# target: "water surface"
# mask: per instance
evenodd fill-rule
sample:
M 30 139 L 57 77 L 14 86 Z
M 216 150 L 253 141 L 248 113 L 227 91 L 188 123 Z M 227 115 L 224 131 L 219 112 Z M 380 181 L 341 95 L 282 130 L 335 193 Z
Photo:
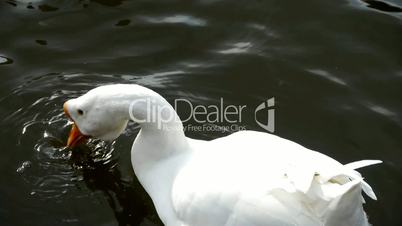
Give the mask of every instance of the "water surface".
M 276 1 L 241 0 L 155 1 L 105 1 L 97 0 L 75 1 L 39 1 L 8 0 L 0 2 L 0 77 L 0 127 L 2 157 L 0 161 L 0 225 L 161 225 L 149 198 L 139 184 L 132 171 L 129 155 L 131 144 L 139 128 L 132 123 L 123 135 L 111 144 L 93 140 L 73 151 L 64 148 L 70 124 L 61 111 L 63 102 L 99 85 L 115 83 L 137 83 L 154 89 L 171 101 L 185 96 L 195 104 L 218 104 L 221 97 L 227 104 L 256 106 L 270 97 L 276 97 L 276 134 L 328 155 L 344 163 L 362 159 L 382 159 L 385 164 L 360 170 L 377 193 L 379 201 L 367 200 L 365 207 L 372 225 L 401 225 L 402 193 L 402 47 L 400 42 L 402 38 L 402 4 L 399 0 L 377 1 L 344 0 Z M 188 131 L 187 136 L 212 140 L 229 132 L 197 132 Z M 253 114 L 246 114 L 242 123 L 247 129 L 264 130 L 255 123 Z

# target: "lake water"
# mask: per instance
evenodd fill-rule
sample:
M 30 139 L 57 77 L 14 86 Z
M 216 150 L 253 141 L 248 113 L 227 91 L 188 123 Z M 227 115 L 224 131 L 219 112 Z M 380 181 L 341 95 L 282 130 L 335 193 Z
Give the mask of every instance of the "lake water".
M 138 126 L 131 124 L 127 130 L 116 142 L 109 144 L 95 140 L 72 151 L 64 148 L 70 125 L 62 111 L 63 102 L 99 85 L 114 83 L 136 83 L 152 88 L 172 102 L 177 98 L 185 98 L 198 105 L 219 104 L 221 97 L 225 104 L 256 106 L 271 97 L 275 97 L 275 134 L 297 142 L 309 148 L 320 151 L 344 163 L 362 159 L 382 159 L 383 164 L 360 170 L 378 195 L 378 201 L 367 199 L 366 210 L 373 226 L 402 225 L 402 72 L 402 2 L 398 0 L 379 1 L 341 0 L 280 1 L 268 0 L 234 0 L 162 1 L 84 0 L 24 1 L 6 0 L 0 2 L 0 129 L 1 138 L 0 179 L 0 225 L 161 225 L 149 198 L 137 181 L 132 171 L 129 155 L 132 141 L 138 132 Z M 203 139 L 211 139 L 226 135 L 230 131 L 186 131 L 188 136 Z M 249 129 L 264 131 L 255 121 L 253 111 L 248 111 L 240 124 Z M 187 110 L 181 110 L 178 115 L 184 115 Z M 185 125 L 197 123 L 189 120 Z

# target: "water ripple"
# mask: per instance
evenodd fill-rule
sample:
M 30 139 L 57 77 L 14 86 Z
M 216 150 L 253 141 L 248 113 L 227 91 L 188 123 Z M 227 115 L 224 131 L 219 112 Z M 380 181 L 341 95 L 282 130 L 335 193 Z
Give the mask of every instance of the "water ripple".
M 249 50 L 254 46 L 249 42 L 237 42 L 239 43 L 230 44 L 231 47 L 230 47 L 227 49 L 217 51 L 222 54 L 240 54 L 249 52 Z
M 327 80 L 343 86 L 347 86 L 347 82 L 340 78 L 335 76 L 327 71 L 320 69 L 307 69 L 307 71 L 315 75 L 317 75 Z
M 138 19 L 142 20 L 148 23 L 159 24 L 182 24 L 190 26 L 196 26 L 194 27 L 201 26 L 199 27 L 205 26 L 207 25 L 207 21 L 203 19 L 199 18 L 189 15 L 183 15 L 177 14 L 179 15 L 165 16 L 138 16 Z
M 362 9 L 371 10 L 378 12 L 380 12 L 397 18 L 402 19 L 401 13 L 402 11 L 402 6 L 399 1 L 390 0 L 386 1 L 372 0 L 349 0 L 350 4 L 355 7 Z
M 61 74 L 54 73 L 38 76 L 33 76 L 13 90 L 11 94 L 1 99 L 0 103 L 9 106 L 20 106 L 1 121 L 2 124 L 14 127 L 16 131 L 20 131 L 16 136 L 17 149 L 22 148 L 25 153 L 24 159 L 19 160 L 23 163 L 17 167 L 16 171 L 31 188 L 30 195 L 43 200 L 64 197 L 77 197 L 77 185 L 83 182 L 82 170 L 92 170 L 100 167 L 109 169 L 114 168 L 117 162 L 117 156 L 113 155 L 114 149 L 114 143 L 108 143 L 95 139 L 91 139 L 86 143 L 72 150 L 65 147 L 67 135 L 71 124 L 65 116 L 62 109 L 63 102 L 67 99 L 79 96 L 83 92 L 99 85 L 92 82 L 85 82 L 92 75 L 74 74 Z M 24 99 L 24 105 L 19 105 L 19 99 Z M 74 80 L 81 80 L 79 82 L 65 83 Z
M 381 106 L 377 104 L 370 103 L 366 103 L 365 106 L 372 111 L 376 113 L 381 115 L 398 122 L 399 121 L 398 116 L 398 114 L 391 110 L 383 106 Z
M 9 58 L 4 56 L 0 56 L 0 65 L 11 64 L 13 63 L 13 60 Z

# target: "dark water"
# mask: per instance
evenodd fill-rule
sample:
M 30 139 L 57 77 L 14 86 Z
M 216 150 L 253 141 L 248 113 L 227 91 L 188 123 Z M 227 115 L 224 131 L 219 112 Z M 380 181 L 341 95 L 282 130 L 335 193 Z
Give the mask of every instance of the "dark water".
M 113 83 L 138 83 L 154 89 L 171 101 L 180 97 L 186 97 L 196 104 L 217 104 L 221 97 L 229 104 L 255 106 L 270 97 L 276 97 L 276 134 L 320 151 L 345 163 L 361 159 L 382 159 L 385 164 L 360 170 L 379 196 L 379 201 L 368 200 L 365 208 L 373 225 L 402 225 L 402 85 L 402 1 L 317 0 L 303 1 L 246 0 L 152 1 L 85 0 L 23 1 L 0 1 L 0 120 L 1 127 L 0 190 L 0 225 L 161 225 L 150 201 L 132 173 L 129 155 L 131 144 L 139 128 L 132 124 L 116 142 L 109 144 L 94 140 L 73 151 L 64 148 L 70 124 L 61 112 L 64 100 L 78 96 L 96 86 Z M 228 133 L 198 133 L 189 131 L 188 136 L 206 139 L 216 138 Z M 246 114 L 243 123 L 248 129 L 263 130 L 254 122 L 253 114 Z

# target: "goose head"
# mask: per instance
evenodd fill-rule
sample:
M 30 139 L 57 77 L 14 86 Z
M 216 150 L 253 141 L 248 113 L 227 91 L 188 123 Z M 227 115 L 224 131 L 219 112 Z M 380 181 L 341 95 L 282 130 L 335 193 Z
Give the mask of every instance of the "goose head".
M 119 96 L 113 95 L 112 90 L 104 87 L 98 87 L 77 98 L 66 101 L 63 106 L 65 114 L 73 123 L 67 143 L 67 147 L 73 147 L 90 137 L 98 138 L 103 140 L 110 141 L 116 139 L 123 132 L 127 125 L 128 119 L 124 111 L 123 113 L 119 107 Z

